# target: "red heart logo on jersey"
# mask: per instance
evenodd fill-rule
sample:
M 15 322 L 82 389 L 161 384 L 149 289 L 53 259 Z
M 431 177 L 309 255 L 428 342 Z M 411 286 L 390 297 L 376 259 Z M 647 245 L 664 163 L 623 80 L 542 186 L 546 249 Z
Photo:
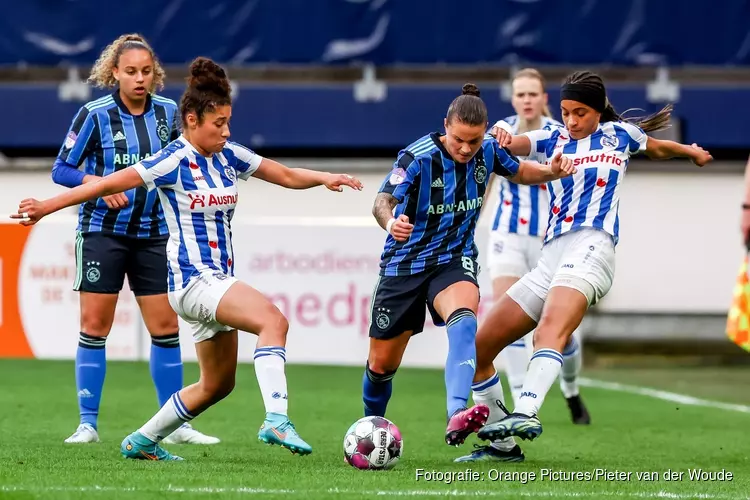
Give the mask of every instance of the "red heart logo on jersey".
M 522 224 L 528 224 L 529 221 L 523 218 L 519 218 L 519 222 Z
M 552 209 L 553 214 L 558 214 L 560 212 L 560 208 L 558 206 L 554 206 Z
M 565 136 L 561 134 L 560 133 L 559 138 L 563 140 L 567 140 L 569 138 Z
M 513 203 L 509 200 L 504 200 L 504 204 L 506 205 L 510 205 Z
M 543 184 L 539 186 L 540 189 L 544 191 L 547 191 L 547 187 L 546 184 Z
M 227 262 L 227 266 L 230 267 L 231 267 L 233 262 L 231 258 L 229 258 Z
M 608 183 L 602 178 L 598 178 L 596 185 L 599 187 L 603 187 Z
M 190 164 L 189 162 L 189 167 L 192 169 L 199 169 L 200 167 L 196 164 L 191 162 Z
M 218 248 L 218 243 L 215 241 L 209 241 L 209 246 L 214 249 Z
M 564 219 L 564 221 L 567 223 L 569 223 L 573 221 L 573 216 L 569 216 Z

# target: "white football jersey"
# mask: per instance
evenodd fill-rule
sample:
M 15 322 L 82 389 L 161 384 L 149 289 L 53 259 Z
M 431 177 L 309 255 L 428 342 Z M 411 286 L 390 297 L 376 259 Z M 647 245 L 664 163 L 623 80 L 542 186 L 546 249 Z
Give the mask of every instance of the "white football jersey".
M 631 156 L 645 149 L 648 137 L 641 128 L 627 122 L 607 122 L 599 125 L 596 131 L 585 139 L 573 140 L 565 129 L 531 131 L 525 134 L 530 139 L 532 153 L 542 155 L 547 164 L 559 150 L 565 156 L 571 158 L 577 169 L 576 174 L 547 184 L 550 197 L 549 222 L 544 241 L 547 242 L 560 235 L 579 228 L 588 227 L 603 230 L 612 236 L 616 244 L 619 238 L 619 188 Z
M 237 179 L 247 180 L 259 167 L 262 157 L 237 143 L 228 142 L 220 153 L 205 157 L 196 151 L 184 137 L 181 136 L 156 154 L 143 160 L 134 166 L 149 190 L 158 189 L 170 236 L 167 247 L 169 291 L 179 290 L 186 286 L 190 278 L 207 271 L 216 271 L 228 276 L 233 276 L 234 261 L 231 237 L 231 221 L 238 198 Z
M 544 235 L 547 227 L 547 216 L 549 207 L 547 189 L 547 185 L 519 185 L 502 177 L 495 180 L 499 190 L 491 225 L 491 230 L 503 233 L 514 233 L 523 235 L 540 236 Z M 519 122 L 518 115 L 513 115 L 497 122 L 495 126 L 505 129 L 516 136 Z M 542 130 L 551 130 L 565 127 L 560 122 L 548 117 L 542 117 Z M 544 163 L 545 159 L 543 155 L 533 154 L 519 159 Z

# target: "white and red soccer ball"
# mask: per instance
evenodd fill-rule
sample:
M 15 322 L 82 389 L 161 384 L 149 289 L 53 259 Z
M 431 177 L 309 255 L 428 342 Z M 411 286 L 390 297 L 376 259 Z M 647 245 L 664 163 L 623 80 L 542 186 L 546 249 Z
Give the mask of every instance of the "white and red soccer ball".
M 346 462 L 357 469 L 383 470 L 393 468 L 398 462 L 403 452 L 403 443 L 400 430 L 390 421 L 382 417 L 373 416 L 371 417 L 363 417 L 350 426 L 344 438 L 344 457 Z

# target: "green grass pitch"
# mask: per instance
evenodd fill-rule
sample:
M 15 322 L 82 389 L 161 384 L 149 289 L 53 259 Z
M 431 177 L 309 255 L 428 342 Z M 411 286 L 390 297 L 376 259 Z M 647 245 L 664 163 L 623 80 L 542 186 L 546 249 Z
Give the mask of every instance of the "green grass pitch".
M 476 437 L 459 449 L 444 444 L 445 412 L 443 376 L 440 370 L 401 369 L 394 380 L 394 393 L 387 416 L 399 426 L 404 438 L 404 456 L 395 469 L 387 472 L 357 471 L 344 464 L 342 456 L 343 433 L 361 414 L 361 368 L 288 365 L 290 415 L 301 435 L 315 447 L 312 455 L 303 458 L 258 442 L 257 435 L 264 413 L 252 365 L 240 365 L 235 393 L 194 421 L 198 429 L 223 438 L 216 446 L 168 446 L 187 461 L 174 463 L 127 461 L 119 455 L 119 442 L 153 414 L 158 407 L 146 363 L 109 362 L 99 425 L 101 444 L 68 446 L 62 442 L 78 425 L 73 362 L 0 360 L 0 499 L 206 499 L 275 498 L 326 499 L 479 497 L 484 498 L 612 498 L 737 499 L 750 497 L 750 413 L 676 403 L 639 395 L 589 387 L 581 389 L 594 420 L 590 427 L 573 427 L 558 388 L 553 388 L 540 415 L 546 430 L 534 443 L 521 443 L 528 459 L 522 464 L 453 464 L 452 459 L 471 450 Z M 629 369 L 585 370 L 584 375 L 596 379 L 643 385 L 713 400 L 750 405 L 750 368 Z M 418 468 L 427 473 L 465 472 L 455 481 L 428 481 L 418 475 Z M 731 478 L 691 480 L 689 469 L 731 473 Z M 197 380 L 197 365 L 187 364 L 185 381 Z M 515 472 L 515 480 L 497 480 L 497 475 Z M 563 475 L 551 480 L 549 470 Z M 676 480 L 664 479 L 673 470 Z

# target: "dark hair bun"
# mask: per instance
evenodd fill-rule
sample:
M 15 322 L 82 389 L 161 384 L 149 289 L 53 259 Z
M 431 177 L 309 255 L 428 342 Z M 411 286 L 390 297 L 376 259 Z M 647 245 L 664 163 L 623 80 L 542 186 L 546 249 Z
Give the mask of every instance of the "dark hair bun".
M 478 97 L 480 97 L 480 91 L 478 87 L 474 84 L 472 83 L 467 83 L 463 85 L 462 90 L 462 95 L 470 95 Z
M 188 79 L 188 86 L 200 92 L 210 92 L 222 96 L 229 96 L 231 91 L 226 73 L 222 67 L 210 59 L 203 57 L 198 57 L 190 64 L 190 76 Z

